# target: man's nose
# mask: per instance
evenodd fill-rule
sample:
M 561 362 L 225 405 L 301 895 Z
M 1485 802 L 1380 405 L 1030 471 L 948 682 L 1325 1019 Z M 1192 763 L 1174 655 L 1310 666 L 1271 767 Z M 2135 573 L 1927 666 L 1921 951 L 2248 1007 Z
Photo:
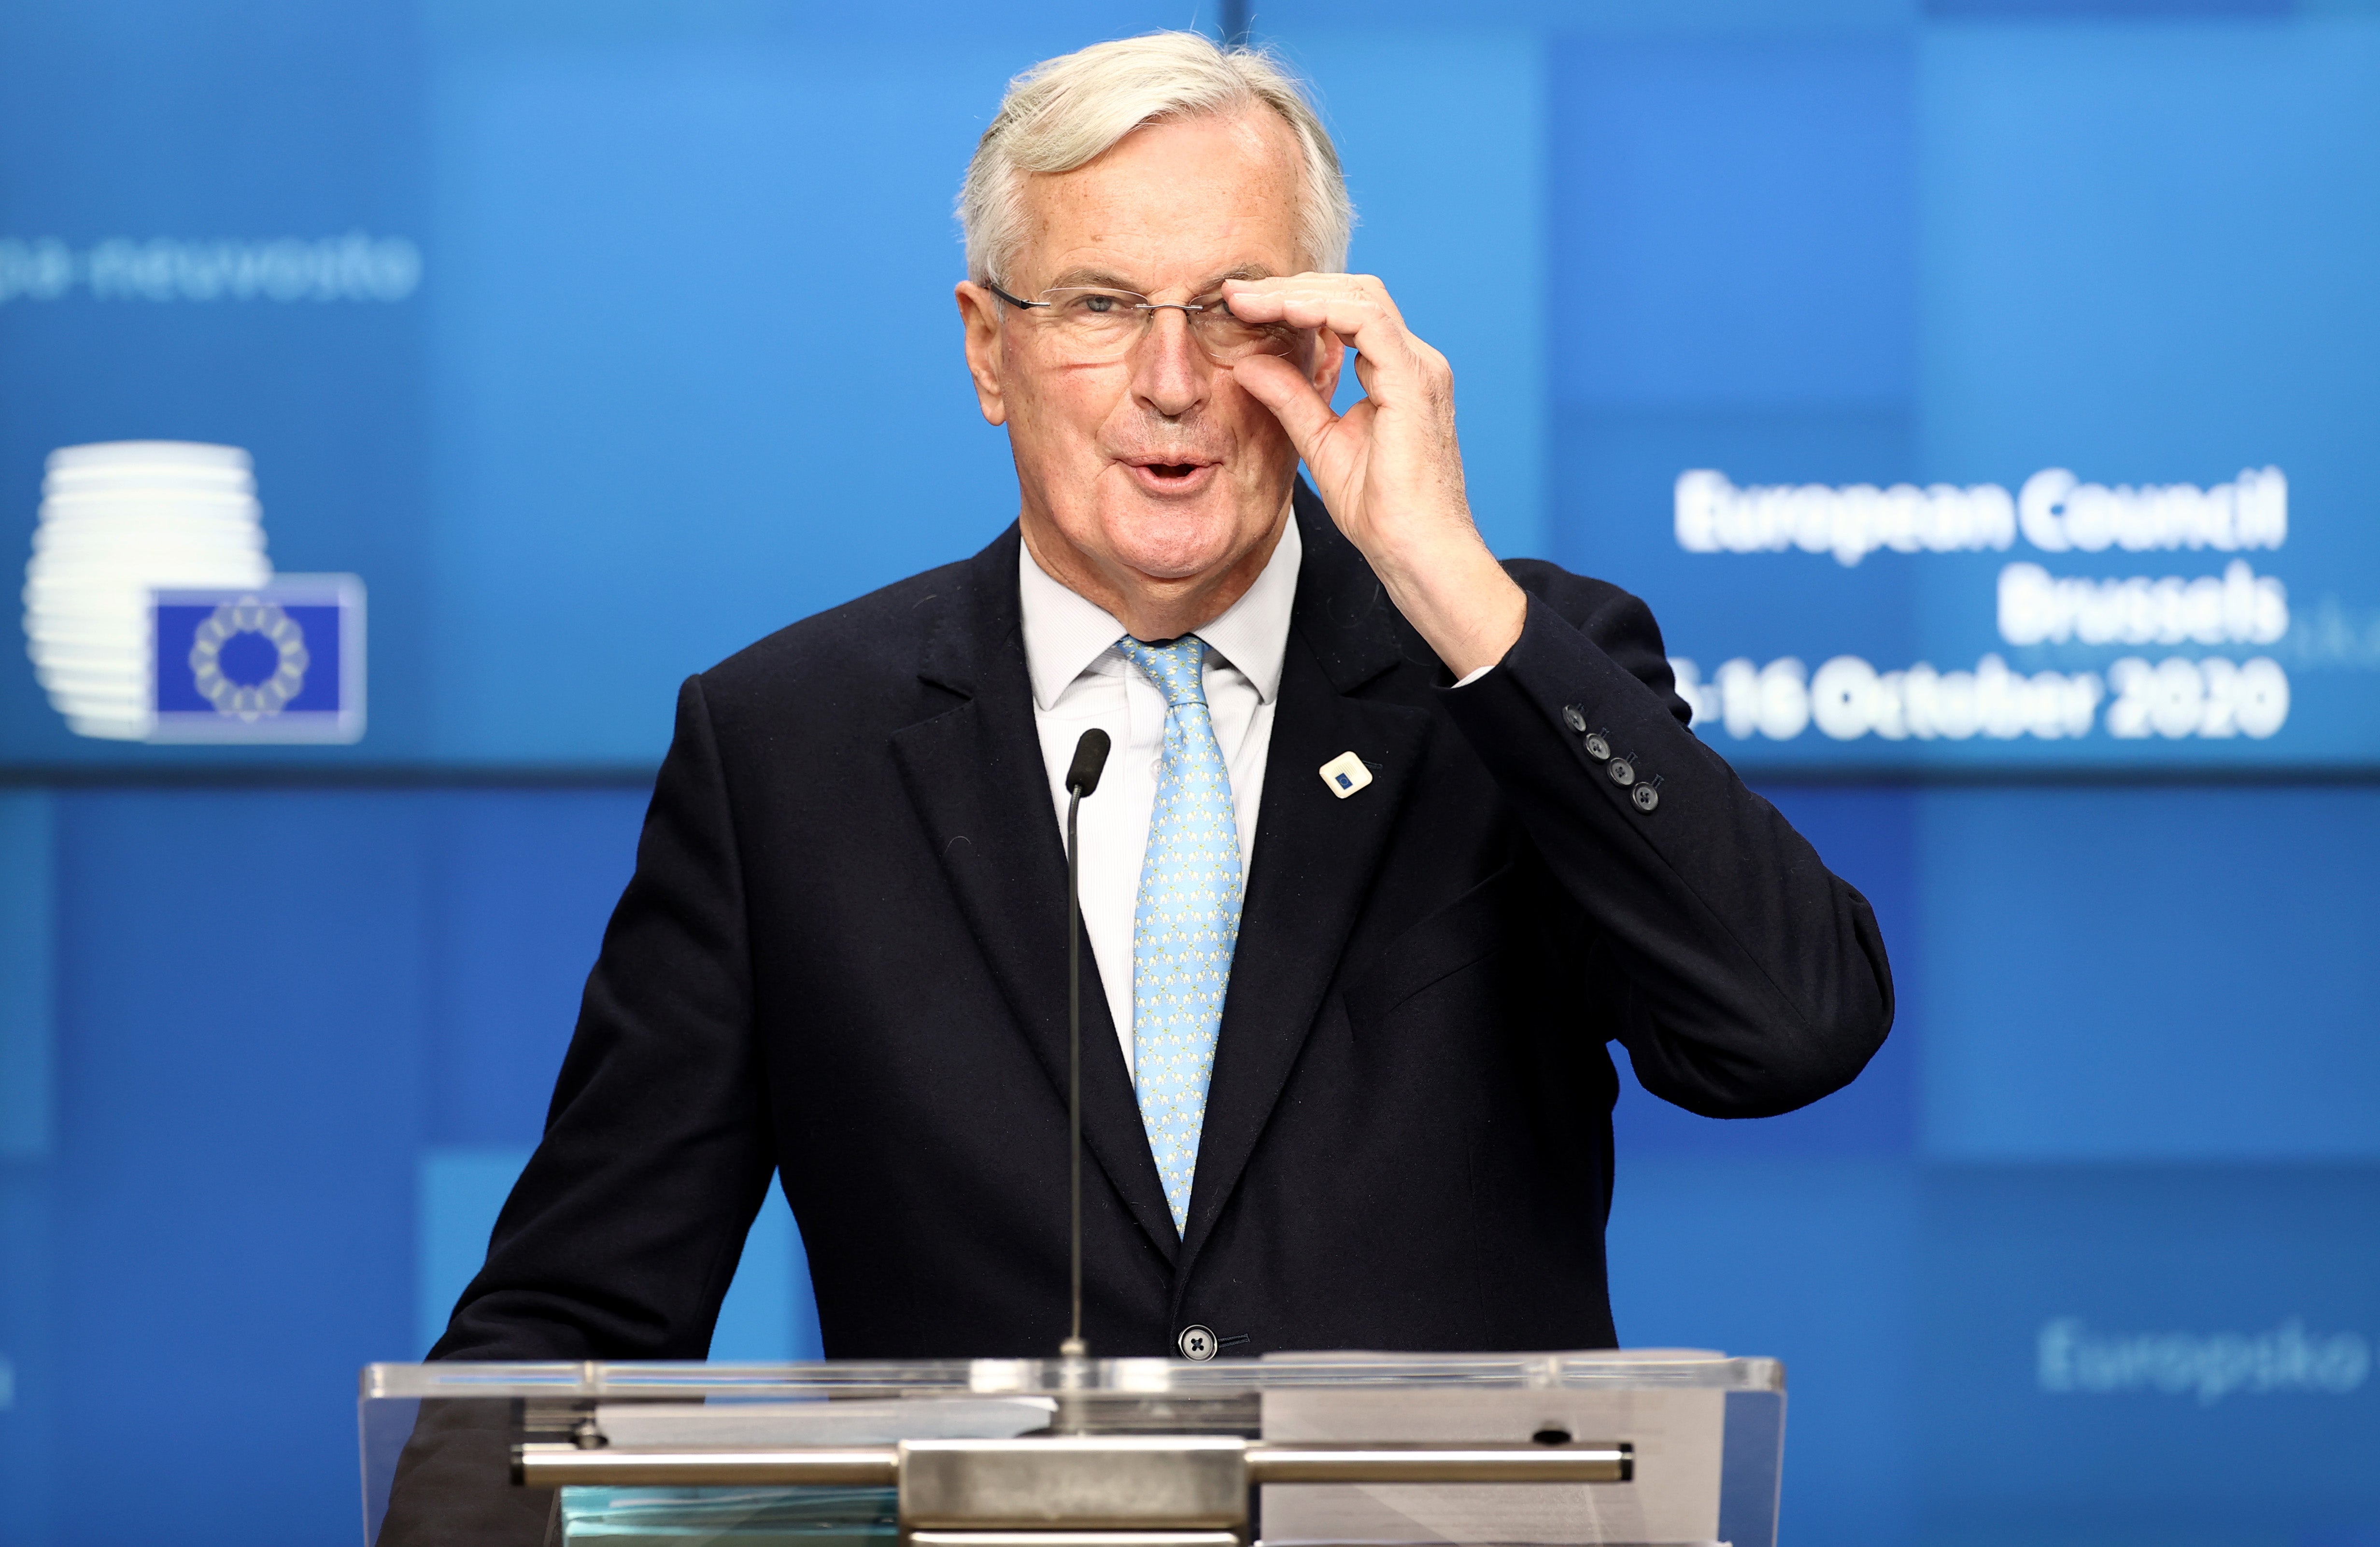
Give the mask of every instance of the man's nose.
M 1186 312 L 1172 306 L 1153 311 L 1135 357 L 1135 393 L 1155 412 L 1171 419 L 1186 414 L 1207 397 L 1214 368 L 1192 335 Z

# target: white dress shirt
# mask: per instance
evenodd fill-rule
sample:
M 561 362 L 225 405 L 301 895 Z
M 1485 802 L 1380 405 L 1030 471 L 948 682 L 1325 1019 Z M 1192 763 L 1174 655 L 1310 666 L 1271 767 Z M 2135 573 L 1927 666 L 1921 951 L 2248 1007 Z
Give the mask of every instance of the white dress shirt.
M 1165 698 L 1147 675 L 1112 647 L 1127 631 L 1114 617 L 1047 574 L 1020 543 L 1020 589 L 1023 632 L 1042 752 L 1062 833 L 1069 797 L 1062 783 L 1081 733 L 1095 726 L 1109 733 L 1112 749 L 1097 791 L 1082 803 L 1078 818 L 1081 901 L 1086 928 L 1128 1070 L 1134 1064 L 1133 998 L 1135 921 L 1141 870 L 1159 780 L 1166 711 Z M 1297 526 L 1291 520 L 1263 572 L 1232 609 L 1195 632 L 1208 647 L 1203 683 L 1214 730 L 1232 780 L 1245 895 L 1302 550 Z

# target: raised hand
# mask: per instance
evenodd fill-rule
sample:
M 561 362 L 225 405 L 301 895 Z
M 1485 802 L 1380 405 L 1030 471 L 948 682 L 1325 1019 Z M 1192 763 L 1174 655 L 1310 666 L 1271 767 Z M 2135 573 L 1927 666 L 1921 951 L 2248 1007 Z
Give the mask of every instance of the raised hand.
M 1468 507 L 1456 429 L 1452 371 L 1444 356 L 1411 332 L 1381 282 L 1368 275 L 1307 273 L 1280 278 L 1225 282 L 1224 293 L 1233 314 L 1249 321 L 1329 331 L 1356 352 L 1355 374 L 1366 395 L 1340 416 L 1291 360 L 1272 356 L 1251 356 L 1231 368 L 1244 389 L 1275 414 L 1301 455 L 1333 520 L 1371 562 L 1397 605 L 1458 676 L 1499 660 L 1520 635 L 1527 603 L 1479 538 Z

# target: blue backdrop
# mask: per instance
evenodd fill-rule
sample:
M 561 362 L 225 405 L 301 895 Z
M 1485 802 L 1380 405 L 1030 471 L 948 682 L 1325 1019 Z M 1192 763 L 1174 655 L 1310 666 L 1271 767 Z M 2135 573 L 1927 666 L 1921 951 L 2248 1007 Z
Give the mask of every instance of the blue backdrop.
M 1254 23 L 1318 82 L 1363 212 L 1354 254 L 1456 364 L 1475 502 L 1500 552 L 1546 554 L 1647 596 L 1697 684 L 1698 723 L 1876 904 L 1903 994 L 1895 1037 L 1854 1088 L 1785 1119 L 1716 1124 L 1624 1092 L 1610 1255 L 1622 1337 L 1781 1355 L 1792 1372 L 1784 1536 L 1790 1543 L 2380 1544 L 2380 970 L 2368 943 L 2380 849 L 2380 15 L 2360 0 L 1703 0 L 1670 6 L 1291 2 Z M 279 570 L 358 573 L 370 589 L 370 731 L 353 747 L 139 746 L 74 738 L 21 663 L 0 689 L 0 1542 L 325 1542 L 358 1529 L 350 1381 L 363 1360 L 416 1357 L 435 1332 L 537 1128 L 603 919 L 625 876 L 676 681 L 786 621 L 982 544 L 1014 515 L 1003 441 L 979 421 L 957 362 L 950 196 L 1004 79 L 1052 52 L 1212 12 L 1051 4 L 1017 16 L 923 0 L 849 13 L 791 4 L 109 0 L 0 5 L 0 535 L 29 554 L 43 454 L 88 440 L 181 437 L 249 447 Z M 750 1242 L 715 1352 L 787 1358 L 818 1347 L 796 1228 L 775 1202 Z M 346 289 L 228 283 L 236 264 L 358 237 L 419 268 Z M 173 1434 L 129 1487 L 118 1461 L 165 1414 Z

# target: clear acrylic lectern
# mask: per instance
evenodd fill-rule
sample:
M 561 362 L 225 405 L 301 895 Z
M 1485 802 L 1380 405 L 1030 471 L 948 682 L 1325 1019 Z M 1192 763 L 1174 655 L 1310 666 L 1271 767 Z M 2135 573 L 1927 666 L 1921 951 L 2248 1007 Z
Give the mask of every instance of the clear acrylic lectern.
M 1783 1426 L 1784 1374 L 1776 1360 L 1655 1350 L 1531 1355 L 1293 1355 L 1250 1360 L 1050 1360 L 748 1365 L 662 1363 L 369 1365 L 362 1373 L 360 1411 L 366 1547 L 1245 1547 L 1250 1543 L 1774 1544 Z

